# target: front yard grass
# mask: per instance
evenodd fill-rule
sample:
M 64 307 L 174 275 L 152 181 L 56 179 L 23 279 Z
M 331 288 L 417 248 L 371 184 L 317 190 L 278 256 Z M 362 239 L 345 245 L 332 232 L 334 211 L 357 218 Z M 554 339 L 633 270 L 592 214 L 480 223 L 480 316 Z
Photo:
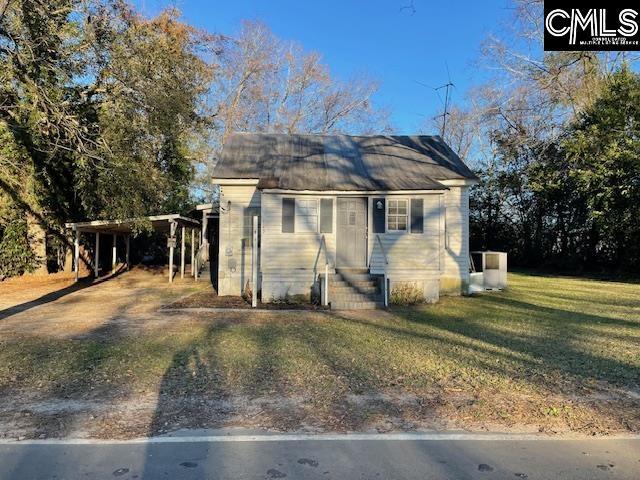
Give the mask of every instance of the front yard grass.
M 79 338 L 52 338 L 30 333 L 0 339 L 0 398 L 60 399 L 114 402 L 154 397 L 148 418 L 139 418 L 136 432 L 157 433 L 180 427 L 256 426 L 281 430 L 384 430 L 424 428 L 461 428 L 487 430 L 564 432 L 599 434 L 624 431 L 640 432 L 640 284 L 517 274 L 509 274 L 509 290 L 476 296 L 443 298 L 438 304 L 381 311 L 335 312 L 238 312 L 177 316 L 174 322 L 128 331 L 120 322 Z M 126 422 L 122 422 L 122 435 L 127 435 Z

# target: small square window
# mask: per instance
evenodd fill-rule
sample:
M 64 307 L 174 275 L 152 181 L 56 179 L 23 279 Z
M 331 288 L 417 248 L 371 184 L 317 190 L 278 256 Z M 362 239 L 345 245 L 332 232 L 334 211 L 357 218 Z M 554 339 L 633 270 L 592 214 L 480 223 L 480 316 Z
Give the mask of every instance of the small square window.
M 388 208 L 387 223 L 389 231 L 406 231 L 408 222 L 407 214 L 408 210 L 408 204 L 407 200 L 388 200 Z

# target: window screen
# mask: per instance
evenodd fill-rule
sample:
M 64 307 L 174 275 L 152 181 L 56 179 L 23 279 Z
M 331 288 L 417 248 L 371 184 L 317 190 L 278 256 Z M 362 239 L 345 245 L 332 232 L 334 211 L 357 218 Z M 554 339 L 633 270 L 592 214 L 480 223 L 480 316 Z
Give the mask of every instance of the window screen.
M 318 199 L 296 199 L 295 210 L 295 232 L 318 232 Z
M 407 231 L 407 200 L 388 200 L 388 212 L 387 223 L 389 231 Z

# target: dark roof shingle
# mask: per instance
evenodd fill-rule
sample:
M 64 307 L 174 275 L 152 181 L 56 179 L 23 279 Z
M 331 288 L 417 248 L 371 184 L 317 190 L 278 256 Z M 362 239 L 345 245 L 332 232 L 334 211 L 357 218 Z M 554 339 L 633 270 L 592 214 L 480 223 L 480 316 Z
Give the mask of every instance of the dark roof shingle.
M 477 178 L 452 149 L 438 136 L 369 136 L 237 133 L 229 137 L 214 171 L 214 178 L 251 178 L 260 180 L 259 188 L 276 188 L 290 190 L 386 191 L 443 189 L 442 180 Z

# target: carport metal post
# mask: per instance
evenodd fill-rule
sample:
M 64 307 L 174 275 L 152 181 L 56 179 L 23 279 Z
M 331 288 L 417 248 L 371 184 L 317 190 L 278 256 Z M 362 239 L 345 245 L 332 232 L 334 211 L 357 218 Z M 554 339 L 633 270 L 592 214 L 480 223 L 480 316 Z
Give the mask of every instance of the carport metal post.
M 80 232 L 76 227 L 75 231 L 74 248 L 74 263 L 75 281 L 76 283 L 79 279 L 79 244 Z
M 181 279 L 184 279 L 185 267 L 185 228 L 184 224 L 181 228 Z
M 95 234 L 95 238 L 94 269 L 94 277 L 98 279 L 99 273 L 99 253 L 100 239 L 100 235 L 98 231 L 96 231 Z
M 169 283 L 173 283 L 173 273 L 174 251 L 174 245 L 173 240 L 171 240 L 169 250 Z M 176 232 L 177 226 L 176 222 L 170 220 L 170 240 L 174 237 Z
M 112 274 L 115 274 L 116 271 L 117 255 L 116 245 L 117 241 L 117 234 L 113 233 L 112 257 Z
M 191 231 L 191 275 L 195 277 L 195 228 L 192 228 Z

